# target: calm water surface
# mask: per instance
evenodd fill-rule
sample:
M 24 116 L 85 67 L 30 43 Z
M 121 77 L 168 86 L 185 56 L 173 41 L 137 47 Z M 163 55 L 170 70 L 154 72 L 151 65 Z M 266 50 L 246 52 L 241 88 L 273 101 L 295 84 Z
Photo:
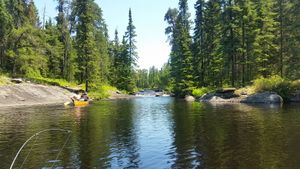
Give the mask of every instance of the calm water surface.
M 148 168 L 152 169 L 165 168 L 194 168 L 217 169 L 225 168 L 232 169 L 276 169 L 282 168 L 287 169 L 300 168 L 300 106 L 293 105 L 275 106 L 219 105 L 214 105 L 198 103 L 188 103 L 168 97 L 162 98 L 150 97 L 148 98 L 138 98 L 127 100 L 105 101 L 98 102 L 84 108 L 42 107 L 15 109 L 6 109 L 0 110 L 0 168 L 7 169 L 21 145 L 33 134 L 44 129 L 57 128 L 66 129 L 72 131 L 70 135 L 64 132 L 52 131 L 43 133 L 31 141 L 21 153 L 15 164 L 15 168 L 86 168 Z

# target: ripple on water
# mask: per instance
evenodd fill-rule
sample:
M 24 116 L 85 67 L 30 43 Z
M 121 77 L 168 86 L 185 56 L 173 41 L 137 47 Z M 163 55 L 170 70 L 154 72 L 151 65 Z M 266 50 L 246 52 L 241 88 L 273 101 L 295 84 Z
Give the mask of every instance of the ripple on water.
M 56 162 L 55 159 L 66 139 L 66 134 L 50 132 L 40 136 L 36 142 L 28 145 L 20 155 L 17 163 L 19 167 L 33 144 L 32 151 L 25 164 L 25 168 L 48 168 L 54 164 L 58 168 L 167 168 L 249 168 L 253 169 L 270 168 L 295 168 L 300 165 L 300 106 L 287 105 L 282 107 L 274 106 L 229 105 L 215 105 L 195 103 L 188 103 L 171 98 L 141 98 L 125 100 L 95 102 L 90 107 L 80 108 L 46 107 L 17 109 L 0 111 L 0 168 L 8 168 L 19 147 L 33 134 L 43 129 L 56 128 L 71 129 L 72 136 Z

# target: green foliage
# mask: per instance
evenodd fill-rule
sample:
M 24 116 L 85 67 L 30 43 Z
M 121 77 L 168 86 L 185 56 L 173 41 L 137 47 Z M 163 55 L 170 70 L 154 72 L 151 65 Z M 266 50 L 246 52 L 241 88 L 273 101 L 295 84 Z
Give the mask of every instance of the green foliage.
M 210 88 L 206 87 L 201 87 L 203 88 L 199 88 L 193 89 L 192 94 L 192 95 L 196 97 L 200 97 L 207 93 L 214 91 Z
M 91 98 L 100 99 L 104 99 L 109 97 L 111 93 L 117 91 L 117 88 L 110 86 L 111 85 L 97 84 L 96 86 L 94 83 L 91 87 L 91 91 L 90 89 L 89 95 Z
M 70 82 L 64 79 L 56 79 L 40 77 L 35 75 L 32 76 L 27 78 L 31 81 L 39 84 L 53 85 L 56 86 L 64 87 L 68 87 L 76 89 L 80 89 L 84 90 L 84 85 L 78 85 L 78 84 L 74 82 Z
M 268 78 L 264 78 L 262 77 L 254 80 L 253 83 L 253 88 L 255 92 L 259 92 L 270 91 L 278 93 L 281 96 L 285 99 L 287 99 L 289 95 L 290 96 L 296 93 L 296 87 L 299 83 L 296 82 L 294 83 L 291 81 L 284 79 L 279 76 L 275 75 Z
M 7 85 L 12 84 L 9 77 L 7 76 L 9 75 L 4 74 L 0 74 L 0 86 L 3 86 Z
M 149 68 L 149 70 L 145 69 L 136 71 L 136 84 L 137 88 L 144 89 L 160 89 L 170 91 L 170 68 L 169 64 L 164 64 L 162 68 L 160 70 L 154 67 L 154 66 Z
M 172 84 L 175 94 L 181 95 L 185 93 L 189 93 L 193 87 L 198 87 L 208 86 L 221 87 L 225 84 L 230 84 L 231 87 L 239 87 L 249 85 L 253 79 L 260 76 L 267 77 L 271 75 L 279 75 L 294 80 L 300 78 L 299 69 L 300 61 L 300 34 L 299 30 L 300 12 L 299 13 L 300 2 L 288 0 L 197 0 L 195 6 L 196 11 L 195 24 L 192 48 L 192 57 L 190 53 L 190 43 L 188 34 L 190 30 L 188 10 L 186 6 L 187 1 L 179 0 L 179 9 L 169 9 L 165 16 L 165 21 L 169 24 L 165 31 L 170 41 L 171 48 L 170 59 Z M 281 93 L 286 93 L 283 88 Z
M 165 16 L 165 20 L 170 25 L 166 29 L 166 33 L 169 37 L 170 43 L 172 47 L 170 57 L 170 67 L 171 75 L 174 84 L 173 91 L 176 95 L 180 97 L 191 94 L 194 84 L 194 78 L 192 74 L 193 70 L 193 57 L 191 48 L 192 40 L 189 32 L 190 30 L 190 21 L 189 19 L 190 15 L 188 11 L 188 6 L 186 0 L 179 0 L 179 10 L 175 9 L 169 9 Z
M 133 24 L 131 9 L 129 11 L 129 22 L 127 28 L 127 30 L 124 35 L 121 43 L 119 42 L 118 33 L 116 30 L 115 34 L 115 38 L 110 47 L 110 52 L 112 59 L 111 73 L 111 77 L 110 79 L 113 85 L 117 87 L 117 88 L 121 90 L 125 90 L 131 93 L 135 92 L 136 86 L 136 78 L 140 78 L 136 76 L 135 68 L 137 59 L 137 55 L 135 43 L 136 43 L 135 37 L 136 37 L 135 27 Z

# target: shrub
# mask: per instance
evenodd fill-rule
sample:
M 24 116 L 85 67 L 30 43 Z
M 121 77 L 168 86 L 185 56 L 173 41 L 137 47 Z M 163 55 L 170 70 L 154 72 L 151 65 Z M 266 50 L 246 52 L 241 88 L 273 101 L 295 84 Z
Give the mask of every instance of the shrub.
M 203 88 L 197 88 L 192 90 L 192 95 L 196 97 L 200 97 L 207 93 L 211 92 L 212 90 L 212 89 L 205 87 L 201 87 Z
M 0 86 L 4 86 L 10 84 L 11 84 L 10 79 L 7 75 L 1 74 L 0 75 Z
M 42 84 L 54 85 L 55 86 L 68 87 L 79 88 L 83 89 L 83 86 L 79 86 L 77 83 L 73 82 L 69 82 L 63 79 L 55 79 L 40 77 L 30 77 L 32 78 L 28 78 L 35 83 Z
M 292 86 L 295 90 L 300 91 L 300 80 L 297 80 L 292 82 Z
M 100 99 L 108 98 L 109 97 L 111 92 L 113 91 L 117 91 L 117 88 L 113 87 L 109 85 L 99 84 L 91 84 L 90 89 L 89 95 L 91 98 Z
M 281 96 L 286 100 L 288 97 L 296 92 L 296 89 L 292 82 L 288 80 L 284 79 L 279 76 L 275 75 L 277 76 L 272 76 L 268 78 L 259 78 L 253 81 L 253 87 L 255 92 L 259 92 L 270 91 L 275 92 Z
M 234 93 L 237 95 L 247 94 L 248 95 L 254 94 L 255 92 L 254 86 L 248 86 L 241 88 L 237 89 Z

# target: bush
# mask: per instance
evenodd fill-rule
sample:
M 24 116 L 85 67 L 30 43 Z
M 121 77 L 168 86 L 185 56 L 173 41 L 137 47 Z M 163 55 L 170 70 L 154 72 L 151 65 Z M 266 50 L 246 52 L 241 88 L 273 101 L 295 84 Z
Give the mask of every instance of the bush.
M 212 89 L 205 87 L 201 87 L 203 88 L 197 88 L 192 90 L 192 95 L 196 97 L 200 97 L 207 93 L 211 92 L 212 90 Z
M 250 95 L 255 93 L 255 90 L 253 86 L 248 86 L 241 88 L 238 89 L 234 92 L 236 95 L 240 95 L 245 94 Z
M 286 100 L 290 95 L 295 94 L 296 90 L 295 86 L 297 85 L 296 82 L 293 86 L 293 82 L 290 81 L 282 78 L 281 77 L 276 75 L 277 76 L 272 76 L 268 78 L 259 78 L 253 81 L 253 87 L 255 92 L 259 92 L 270 91 L 275 92 L 278 94 Z
M 292 82 L 292 86 L 295 90 L 300 91 L 300 80 L 297 80 Z
M 41 84 L 45 84 L 57 86 L 66 87 L 70 87 L 84 89 L 84 86 L 79 86 L 77 83 L 73 82 L 69 82 L 63 79 L 55 79 L 40 77 L 30 77 L 32 78 L 28 78 L 35 83 Z
M 109 97 L 111 92 L 113 91 L 117 91 L 117 88 L 113 87 L 109 85 L 97 84 L 92 84 L 90 87 L 89 97 L 97 99 L 102 99 L 107 98 Z
M 11 84 L 10 79 L 7 75 L 1 74 L 0 75 L 0 86 L 4 86 L 10 84 Z

